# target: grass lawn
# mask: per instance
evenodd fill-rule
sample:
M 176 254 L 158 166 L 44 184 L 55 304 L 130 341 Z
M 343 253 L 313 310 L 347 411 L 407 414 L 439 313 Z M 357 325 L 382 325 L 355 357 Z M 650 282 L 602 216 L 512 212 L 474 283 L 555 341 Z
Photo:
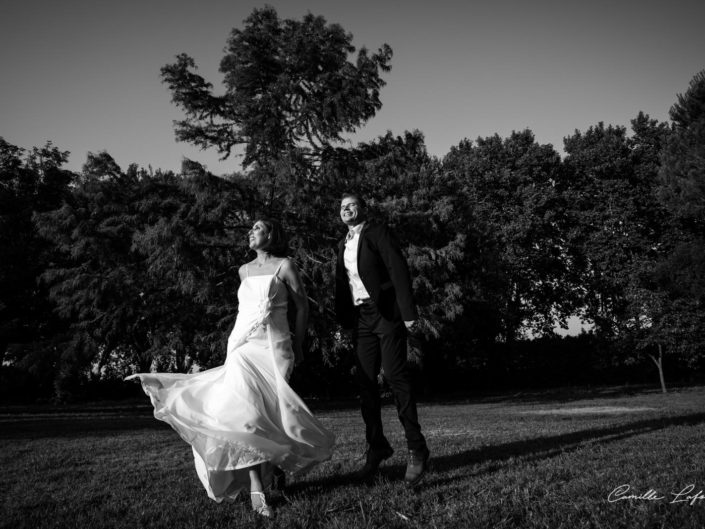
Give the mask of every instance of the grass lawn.
M 412 528 L 483 527 L 552 528 L 705 528 L 705 387 L 677 389 L 665 395 L 653 390 L 618 388 L 514 394 L 456 402 L 420 404 L 420 421 L 432 452 L 433 470 L 416 490 L 407 490 L 402 481 L 405 465 L 403 435 L 392 405 L 384 408 L 388 436 L 397 453 L 384 464 L 374 485 L 353 483 L 352 474 L 360 465 L 364 442 L 362 421 L 356 408 L 317 410 L 318 417 L 339 436 L 334 458 L 305 475 L 292 478 L 285 494 L 271 497 L 278 515 L 272 522 L 255 516 L 246 500 L 218 504 L 208 499 L 195 473 L 190 448 L 166 425 L 154 419 L 146 402 L 137 406 L 114 404 L 52 408 L 0 407 L 0 528 L 210 528 L 241 527 Z

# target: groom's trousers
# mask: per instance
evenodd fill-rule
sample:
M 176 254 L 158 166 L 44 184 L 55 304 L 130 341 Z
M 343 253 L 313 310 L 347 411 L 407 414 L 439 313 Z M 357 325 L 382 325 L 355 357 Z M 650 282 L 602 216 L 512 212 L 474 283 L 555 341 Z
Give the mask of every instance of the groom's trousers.
M 391 446 L 384 435 L 381 414 L 381 401 L 377 378 L 381 368 L 394 397 L 399 419 L 404 429 L 408 448 L 414 450 L 424 449 L 426 444 L 419 425 L 415 399 L 413 395 L 411 377 L 407 364 L 407 331 L 403 321 L 391 321 L 382 317 L 373 301 L 368 301 L 355 308 L 356 323 L 353 332 L 356 354 L 356 377 L 360 393 L 361 411 L 366 427 L 366 439 L 372 451 L 384 451 Z

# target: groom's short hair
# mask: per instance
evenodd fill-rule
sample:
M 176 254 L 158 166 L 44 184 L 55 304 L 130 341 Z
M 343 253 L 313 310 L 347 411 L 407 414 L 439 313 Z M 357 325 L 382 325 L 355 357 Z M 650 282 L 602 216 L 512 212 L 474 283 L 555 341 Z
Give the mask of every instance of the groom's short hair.
M 365 199 L 360 195 L 354 192 L 344 192 L 341 197 L 341 201 L 346 198 L 351 198 L 356 200 L 360 207 L 361 207 L 366 210 L 367 206 Z

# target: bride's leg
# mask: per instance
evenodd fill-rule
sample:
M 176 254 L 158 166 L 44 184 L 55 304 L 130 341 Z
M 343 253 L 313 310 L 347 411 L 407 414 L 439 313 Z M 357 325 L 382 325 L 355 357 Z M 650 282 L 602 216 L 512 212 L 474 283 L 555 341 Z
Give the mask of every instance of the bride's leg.
M 260 465 L 256 465 L 248 468 L 250 480 L 250 491 L 252 507 L 254 511 L 263 516 L 270 517 L 274 514 L 271 508 L 268 504 L 267 505 L 261 478 Z
M 263 492 L 263 487 L 261 479 L 260 465 L 259 464 L 248 468 L 250 481 L 250 488 L 251 492 Z

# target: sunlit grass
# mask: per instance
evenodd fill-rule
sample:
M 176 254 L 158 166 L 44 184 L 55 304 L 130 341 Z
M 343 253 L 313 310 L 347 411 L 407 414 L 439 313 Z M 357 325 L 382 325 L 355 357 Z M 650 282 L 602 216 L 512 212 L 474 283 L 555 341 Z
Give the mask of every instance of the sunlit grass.
M 339 436 L 334 458 L 291 482 L 285 494 L 272 497 L 278 516 L 271 522 L 253 515 L 246 500 L 217 504 L 208 499 L 195 473 L 190 449 L 169 427 L 152 418 L 147 405 L 20 409 L 0 409 L 1 499 L 0 528 L 87 527 L 211 528 L 225 527 L 403 527 L 640 528 L 644 527 L 705 528 L 705 499 L 690 503 L 671 503 L 673 493 L 695 484 L 694 493 L 705 488 L 705 388 L 685 388 L 669 394 L 613 388 L 601 390 L 507 395 L 462 402 L 421 404 L 420 418 L 432 452 L 433 470 L 414 492 L 404 487 L 404 440 L 392 406 L 384 407 L 388 435 L 397 452 L 383 466 L 379 477 L 372 486 L 354 483 L 351 475 L 360 465 L 364 443 L 361 419 L 355 408 L 317 410 L 318 417 Z M 653 489 L 665 498 L 657 501 L 642 500 L 606 501 L 611 490 L 628 483 L 634 496 Z

